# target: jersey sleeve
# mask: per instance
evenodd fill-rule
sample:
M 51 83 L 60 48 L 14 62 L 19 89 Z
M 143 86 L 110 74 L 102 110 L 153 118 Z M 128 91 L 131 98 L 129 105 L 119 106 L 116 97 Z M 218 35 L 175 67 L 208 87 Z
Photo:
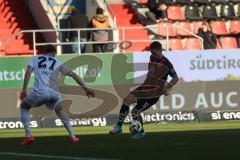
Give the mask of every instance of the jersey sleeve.
M 71 71 L 63 64 L 61 64 L 59 68 L 59 71 L 65 76 Z
M 32 68 L 33 70 L 34 66 L 34 56 L 29 62 L 27 66 L 28 67 Z

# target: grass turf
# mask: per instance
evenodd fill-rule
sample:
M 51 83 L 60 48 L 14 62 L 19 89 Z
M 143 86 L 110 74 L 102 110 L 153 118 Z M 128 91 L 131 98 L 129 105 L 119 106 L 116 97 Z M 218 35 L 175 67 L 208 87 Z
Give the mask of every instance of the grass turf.
M 216 160 L 234 160 L 239 159 L 240 155 L 239 149 L 240 143 L 240 122 L 236 121 L 229 121 L 227 122 L 193 123 L 191 124 L 175 124 L 159 125 L 153 124 L 149 125 L 145 125 L 145 130 L 147 134 L 143 139 L 135 140 L 130 139 L 130 135 L 126 125 L 124 128 L 125 134 L 119 135 L 109 135 L 107 134 L 111 127 L 88 127 L 74 128 L 75 133 L 81 138 L 81 142 L 77 144 L 72 144 L 68 138 L 65 129 L 61 128 L 53 129 L 33 129 L 33 134 L 36 138 L 35 142 L 26 146 L 21 146 L 19 145 L 24 136 L 23 130 L 4 130 L 0 131 L 0 160 L 18 160 L 22 159 L 27 160 L 49 160 L 55 158 L 31 157 L 25 156 L 3 155 L 3 153 L 10 152 L 17 153 L 60 156 L 54 159 L 60 159 L 61 156 L 80 157 L 82 159 L 86 158 L 107 159 L 143 159 L 182 160 L 190 159 L 199 160 Z M 61 159 L 67 159 L 66 157 Z

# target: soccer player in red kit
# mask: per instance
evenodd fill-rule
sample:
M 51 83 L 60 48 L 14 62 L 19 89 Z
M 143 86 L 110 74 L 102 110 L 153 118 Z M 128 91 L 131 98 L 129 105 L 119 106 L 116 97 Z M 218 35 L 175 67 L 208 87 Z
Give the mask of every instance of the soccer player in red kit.
M 129 113 L 129 105 L 136 103 L 136 105 L 133 109 L 131 114 L 133 119 L 139 121 L 143 126 L 143 119 L 141 113 L 149 108 L 153 105 L 157 103 L 161 95 L 167 96 L 172 88 L 178 81 L 179 79 L 175 70 L 172 64 L 162 53 L 162 45 L 158 41 L 154 41 L 150 46 L 151 54 L 150 61 L 148 67 L 148 71 L 147 76 L 143 84 L 138 87 L 127 95 L 124 99 L 120 111 L 117 123 L 109 133 L 112 134 L 118 134 L 122 133 L 122 125 L 126 117 Z M 138 132 L 132 137 L 133 139 L 142 138 L 145 134 L 143 129 Z M 167 82 L 168 76 L 173 77 L 169 83 Z

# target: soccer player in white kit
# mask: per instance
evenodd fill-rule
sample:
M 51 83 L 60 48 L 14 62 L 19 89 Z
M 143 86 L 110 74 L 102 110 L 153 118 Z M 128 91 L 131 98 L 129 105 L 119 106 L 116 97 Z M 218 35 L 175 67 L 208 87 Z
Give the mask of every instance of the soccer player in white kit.
M 26 137 L 21 144 L 23 145 L 31 143 L 36 139 L 31 135 L 30 124 L 30 119 L 29 110 L 34 107 L 37 107 L 44 104 L 51 110 L 54 110 L 59 118 L 61 119 L 69 135 L 72 142 L 75 143 L 80 140 L 73 134 L 71 125 L 67 114 L 63 110 L 61 104 L 61 95 L 59 91 L 57 81 L 59 73 L 61 73 L 65 76 L 70 76 L 85 90 L 86 94 L 89 98 L 95 96 L 94 92 L 87 88 L 78 75 L 71 71 L 66 68 L 59 60 L 55 58 L 56 52 L 56 48 L 51 45 L 46 45 L 44 51 L 44 55 L 35 56 L 31 59 L 29 63 L 25 74 L 23 88 L 20 95 L 20 99 L 22 100 L 21 107 L 21 119 L 23 123 L 25 131 Z M 35 81 L 34 86 L 31 92 L 27 95 L 27 88 L 32 72 L 34 72 Z

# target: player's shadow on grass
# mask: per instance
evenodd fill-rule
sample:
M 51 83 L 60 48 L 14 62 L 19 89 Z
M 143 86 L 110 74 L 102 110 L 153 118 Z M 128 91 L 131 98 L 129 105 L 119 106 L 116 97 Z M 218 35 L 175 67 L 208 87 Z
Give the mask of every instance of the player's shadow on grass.
M 72 144 L 67 136 L 45 137 L 37 137 L 35 142 L 26 146 L 20 146 L 19 144 L 22 138 L 8 138 L 0 139 L 0 152 L 12 152 L 34 154 L 80 157 L 104 158 L 113 159 L 162 159 L 166 160 L 173 159 L 188 159 L 201 160 L 212 159 L 225 160 L 238 159 L 239 155 L 240 135 L 240 129 L 227 129 L 225 130 L 212 130 L 190 131 L 159 132 L 148 133 L 143 139 L 135 140 L 130 139 L 131 134 L 113 135 L 104 134 L 92 135 L 78 135 L 81 139 L 80 143 L 76 144 Z M 7 158 L 11 160 L 11 156 Z M 34 159 L 30 157 L 31 160 L 36 160 Z

